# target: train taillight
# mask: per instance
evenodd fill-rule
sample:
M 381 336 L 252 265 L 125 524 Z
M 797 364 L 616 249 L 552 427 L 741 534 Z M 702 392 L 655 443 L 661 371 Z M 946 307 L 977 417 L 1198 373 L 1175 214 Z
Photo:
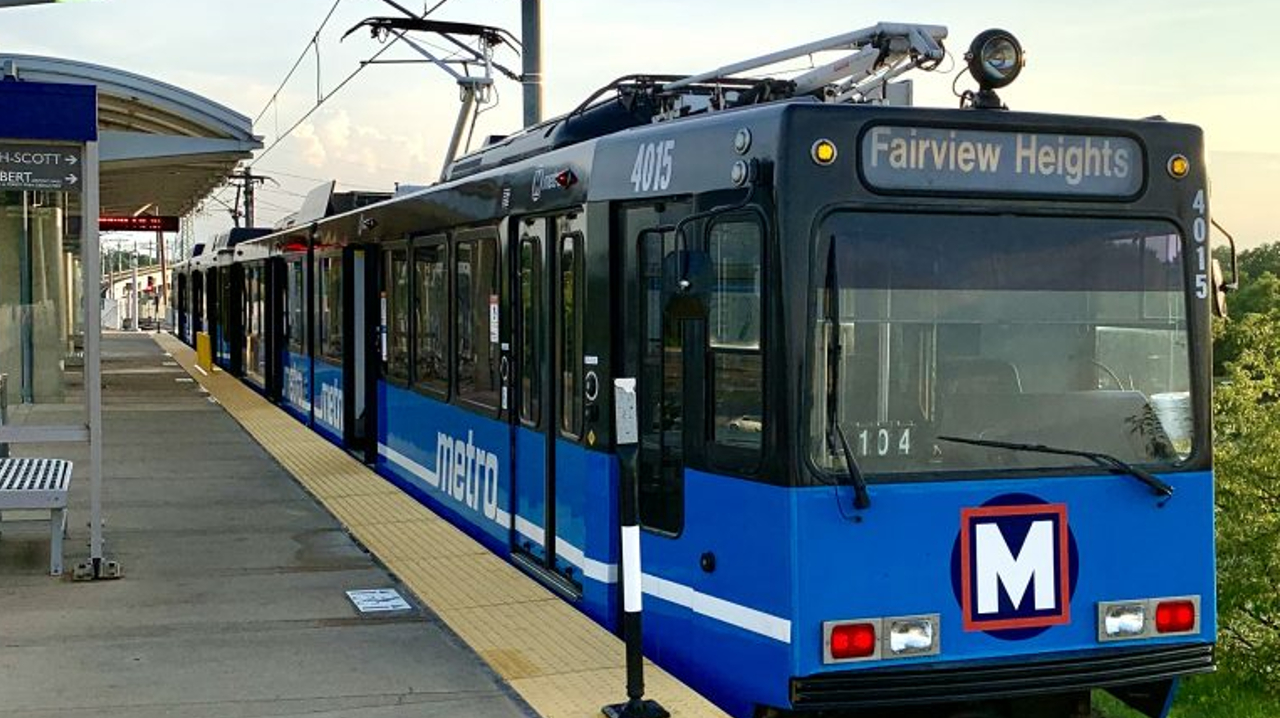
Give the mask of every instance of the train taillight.
M 1191 632 L 1196 626 L 1197 611 L 1195 601 L 1182 599 L 1161 601 L 1157 604 L 1155 619 L 1156 631 L 1161 634 L 1182 633 Z
M 843 624 L 835 624 L 831 628 L 828 646 L 829 657 L 833 660 L 846 660 L 871 658 L 875 656 L 878 646 L 877 627 L 872 623 L 847 623 Z
M 938 654 L 940 642 L 940 614 L 833 621 L 823 623 L 824 663 L 832 663 L 918 657 Z

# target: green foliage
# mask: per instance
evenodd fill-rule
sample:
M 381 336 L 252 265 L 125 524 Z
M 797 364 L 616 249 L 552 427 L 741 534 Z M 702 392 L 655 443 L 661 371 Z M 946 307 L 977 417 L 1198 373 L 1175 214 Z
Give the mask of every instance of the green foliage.
M 1214 319 L 1214 374 L 1220 377 L 1225 373 L 1227 364 L 1236 360 L 1248 339 L 1236 329 L 1239 320 L 1251 314 L 1266 314 L 1273 311 L 1280 311 L 1280 240 L 1240 253 L 1239 264 L 1241 284 L 1239 290 L 1228 297 L 1228 311 L 1231 319 L 1225 321 Z M 1225 271 L 1230 272 L 1228 254 L 1215 250 L 1215 257 L 1221 260 Z
M 1280 592 L 1276 588 L 1280 583 L 1280 307 L 1264 313 L 1250 313 L 1232 321 L 1229 332 L 1238 354 L 1226 367 L 1225 381 L 1215 391 L 1215 459 L 1218 493 L 1219 603 L 1222 662 L 1237 678 L 1265 686 L 1269 691 L 1280 693 Z

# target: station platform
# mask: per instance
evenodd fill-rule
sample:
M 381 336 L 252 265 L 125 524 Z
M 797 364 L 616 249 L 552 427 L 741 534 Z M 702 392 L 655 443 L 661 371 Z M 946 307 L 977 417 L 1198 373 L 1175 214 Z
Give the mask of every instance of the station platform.
M 209 376 L 195 368 L 195 353 L 168 335 L 108 335 L 104 342 L 105 504 L 109 556 L 122 562 L 127 577 L 120 581 L 80 585 L 47 576 L 48 538 L 43 528 L 0 537 L 0 716 L 266 716 L 299 714 L 345 716 L 540 716 L 586 718 L 625 697 L 623 643 L 342 451 L 323 440 L 236 380 L 218 370 Z M 724 715 L 719 709 L 650 663 L 646 668 L 648 692 L 679 718 Z M 347 589 L 397 587 L 415 608 L 370 619 L 358 614 L 345 595 Z M 72 486 L 68 566 L 86 558 L 87 481 Z

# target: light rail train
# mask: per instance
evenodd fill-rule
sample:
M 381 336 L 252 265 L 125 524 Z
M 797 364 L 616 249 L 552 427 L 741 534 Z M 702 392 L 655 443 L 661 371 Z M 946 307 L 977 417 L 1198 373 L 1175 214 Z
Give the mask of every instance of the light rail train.
M 621 79 L 575 111 L 457 159 L 439 185 L 276 231 L 236 230 L 179 267 L 177 332 L 186 342 L 207 331 L 220 365 L 611 629 L 620 627 L 619 465 L 615 444 L 614 379 L 637 378 L 645 655 L 735 714 L 1085 716 L 1091 689 L 1105 688 L 1151 717 L 1167 714 L 1179 678 L 1212 670 L 1215 635 L 1214 526 L 1210 420 L 1210 313 L 1217 288 L 1209 261 L 1207 186 L 1201 130 L 1177 123 L 1005 111 L 993 92 L 1022 65 L 1010 35 L 986 33 L 971 52 L 992 76 L 961 110 L 894 106 L 890 82 L 745 80 L 737 70 L 689 78 L 638 76 Z M 944 28 L 883 24 L 835 46 L 899 59 L 920 70 L 936 65 Z

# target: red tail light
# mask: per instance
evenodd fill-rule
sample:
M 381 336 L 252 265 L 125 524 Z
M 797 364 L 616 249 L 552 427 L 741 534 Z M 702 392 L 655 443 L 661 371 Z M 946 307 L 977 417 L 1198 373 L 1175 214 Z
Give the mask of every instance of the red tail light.
M 1156 628 L 1158 633 L 1180 633 L 1192 631 L 1196 623 L 1196 607 L 1193 601 L 1187 600 L 1161 601 L 1157 606 L 1156 613 Z
M 870 623 L 854 623 L 837 625 L 832 627 L 830 639 L 830 653 L 832 658 L 838 660 L 868 657 L 874 655 L 877 645 L 876 627 Z

